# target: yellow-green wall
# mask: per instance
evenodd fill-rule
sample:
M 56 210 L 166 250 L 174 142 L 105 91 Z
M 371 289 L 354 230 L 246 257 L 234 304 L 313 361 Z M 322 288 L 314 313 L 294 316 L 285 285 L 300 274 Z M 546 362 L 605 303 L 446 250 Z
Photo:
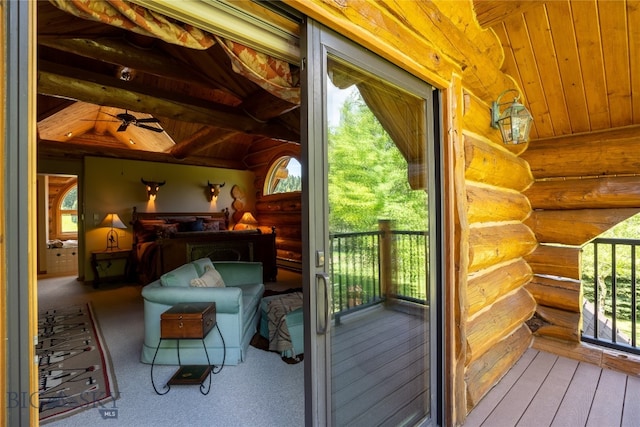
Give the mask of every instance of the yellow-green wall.
M 105 249 L 107 229 L 97 227 L 107 213 L 117 213 L 129 229 L 119 231 L 119 248 L 131 248 L 132 243 L 131 214 L 134 206 L 141 212 L 218 212 L 227 207 L 232 215 L 234 211 L 231 191 L 234 186 L 238 186 L 245 194 L 244 205 L 251 210 L 255 204 L 255 195 L 253 191 L 254 174 L 247 171 L 184 165 L 91 157 L 86 157 L 84 167 L 84 218 L 85 240 L 84 265 L 85 281 L 93 280 L 93 273 L 90 266 L 91 251 Z M 167 181 L 160 189 L 154 202 L 147 201 L 146 188 L 141 182 L 141 178 L 150 181 Z M 225 183 L 217 199 L 209 202 L 206 195 L 207 181 L 214 183 Z

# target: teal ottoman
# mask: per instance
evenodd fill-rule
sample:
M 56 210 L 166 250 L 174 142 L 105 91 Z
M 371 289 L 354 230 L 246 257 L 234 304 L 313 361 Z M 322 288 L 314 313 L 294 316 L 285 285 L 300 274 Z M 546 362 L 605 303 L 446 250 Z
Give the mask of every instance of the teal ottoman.
M 261 315 L 260 316 L 260 335 L 269 341 L 269 309 L 275 312 L 275 322 L 278 323 L 284 321 L 288 330 L 291 342 L 292 348 L 280 351 L 283 357 L 293 357 L 304 353 L 304 335 L 303 318 L 302 295 L 299 291 L 291 294 L 283 294 L 270 296 L 263 298 L 260 304 Z

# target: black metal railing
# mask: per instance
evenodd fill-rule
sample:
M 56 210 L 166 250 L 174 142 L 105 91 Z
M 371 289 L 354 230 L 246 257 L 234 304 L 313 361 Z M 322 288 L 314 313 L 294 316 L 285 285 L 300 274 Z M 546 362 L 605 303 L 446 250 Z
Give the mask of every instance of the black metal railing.
M 614 238 L 597 238 L 583 248 L 583 275 L 582 279 L 584 296 L 582 341 L 625 351 L 640 354 L 640 349 L 637 342 L 638 326 L 638 304 L 637 267 L 639 240 Z
M 367 232 L 337 233 L 330 234 L 330 278 L 332 286 L 333 310 L 338 320 L 340 315 L 359 310 L 382 302 L 389 297 L 424 304 L 428 304 L 427 274 L 428 244 L 426 232 L 417 232 L 390 230 L 383 224 L 379 230 Z

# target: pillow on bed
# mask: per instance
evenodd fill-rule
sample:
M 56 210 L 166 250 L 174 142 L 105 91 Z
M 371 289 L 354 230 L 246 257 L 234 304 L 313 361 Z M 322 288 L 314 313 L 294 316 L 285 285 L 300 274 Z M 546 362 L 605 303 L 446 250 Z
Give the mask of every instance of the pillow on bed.
M 155 231 L 159 236 L 164 237 L 169 237 L 178 232 L 179 228 L 179 224 L 175 223 L 171 223 L 173 224 L 164 224 L 156 225 L 155 227 Z
M 206 231 L 219 231 L 220 229 L 220 223 L 217 221 L 213 222 L 204 222 L 203 225 L 203 230 Z
M 204 229 L 203 224 L 203 220 L 202 219 L 198 219 L 194 221 L 179 223 L 178 225 L 179 231 L 187 232 L 192 231 L 203 231 Z
M 134 230 L 136 237 L 138 243 L 141 243 L 155 240 L 157 238 L 157 234 L 156 227 L 161 226 L 167 223 L 163 220 L 150 220 L 140 219 L 135 222 L 134 226 Z
M 219 272 L 215 268 L 207 266 L 205 273 L 201 277 L 193 279 L 189 282 L 191 287 L 225 287 L 225 284 Z

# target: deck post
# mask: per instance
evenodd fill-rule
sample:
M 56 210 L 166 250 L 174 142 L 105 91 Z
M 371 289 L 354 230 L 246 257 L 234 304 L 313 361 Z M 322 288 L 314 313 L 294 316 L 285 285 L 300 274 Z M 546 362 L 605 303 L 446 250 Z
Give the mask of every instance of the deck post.
M 378 230 L 380 233 L 379 243 L 380 269 L 380 288 L 381 295 L 387 302 L 391 301 L 397 290 L 394 287 L 392 270 L 393 266 L 392 259 L 392 245 L 391 220 L 381 219 L 378 222 Z

